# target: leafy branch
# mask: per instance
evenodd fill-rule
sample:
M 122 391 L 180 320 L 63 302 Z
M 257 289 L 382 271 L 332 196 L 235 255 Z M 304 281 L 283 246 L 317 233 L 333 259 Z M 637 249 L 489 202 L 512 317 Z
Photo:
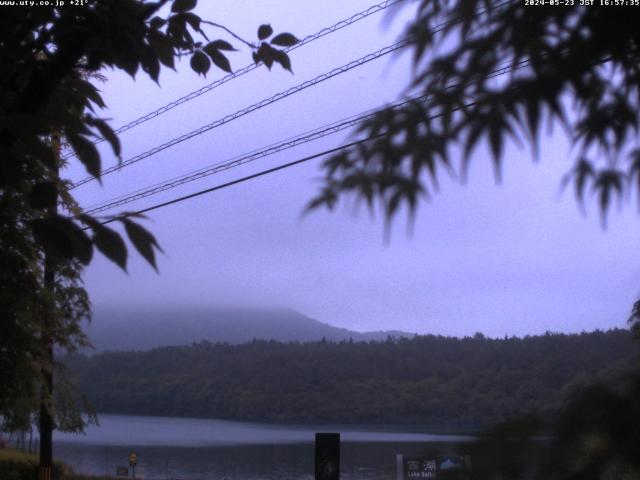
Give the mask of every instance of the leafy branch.
M 406 91 L 407 96 L 424 96 L 424 102 L 410 104 L 402 109 L 383 109 L 373 118 L 362 124 L 357 133 L 367 138 L 385 132 L 384 136 L 367 146 L 328 159 L 324 164 L 325 177 L 320 193 L 308 204 L 313 208 L 334 208 L 343 196 L 352 195 L 365 200 L 370 207 L 378 200 L 386 216 L 391 219 L 403 205 L 413 214 L 418 205 L 417 198 L 428 200 L 437 190 L 438 177 L 443 174 L 464 182 L 471 161 L 487 149 L 496 177 L 500 181 L 507 144 L 528 144 L 535 159 L 539 150 L 542 126 L 560 124 L 579 153 L 563 157 L 575 164 L 562 184 L 573 182 L 579 204 L 584 208 L 585 189 L 589 188 L 596 199 L 604 227 L 612 204 L 627 201 L 640 191 L 639 129 L 640 125 L 640 39 L 634 22 L 624 9 L 593 8 L 529 9 L 521 2 L 490 2 L 482 0 L 421 0 L 416 17 L 406 30 L 405 37 L 413 48 L 414 77 Z M 615 32 L 606 27 L 616 25 Z

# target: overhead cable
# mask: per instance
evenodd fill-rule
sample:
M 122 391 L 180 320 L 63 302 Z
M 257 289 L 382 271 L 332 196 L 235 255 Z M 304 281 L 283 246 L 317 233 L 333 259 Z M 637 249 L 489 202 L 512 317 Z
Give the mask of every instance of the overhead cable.
M 184 103 L 192 100 L 228 82 L 246 74 L 258 68 L 260 64 L 252 63 L 243 67 L 177 99 L 135 119 L 115 130 L 115 134 L 120 134 L 161 115 Z M 374 14 L 384 10 L 403 0 L 386 0 L 370 7 L 319 31 L 313 34 L 308 35 L 300 40 L 294 45 L 283 50 L 288 53 L 321 38 L 358 22 Z M 62 157 L 66 159 L 76 156 L 72 151 Z M 93 142 L 96 144 L 103 142 L 104 138 L 98 138 Z
M 117 216 L 112 217 L 102 222 L 102 224 L 107 224 L 127 218 L 137 216 L 200 196 L 257 178 L 316 159 L 330 154 L 337 153 L 387 135 L 389 132 L 383 132 L 333 148 L 326 150 L 271 168 L 234 180 L 217 185 L 186 195 L 139 210 L 132 212 L 127 212 Z M 457 111 L 466 108 L 475 104 L 475 102 L 471 102 L 462 106 L 452 109 L 452 111 Z M 430 119 L 434 119 L 445 115 L 441 113 L 436 115 L 431 116 Z
M 284 91 L 278 93 L 270 97 L 206 125 L 168 141 L 162 144 L 119 163 L 102 171 L 101 176 L 107 175 L 151 156 L 173 146 L 244 116 L 320 83 L 398 50 L 412 43 L 412 38 L 403 38 L 402 40 L 332 70 Z M 438 33 L 450 25 L 461 22 L 460 18 L 455 18 L 437 25 L 431 30 L 432 34 Z M 70 185 L 71 190 L 97 179 L 93 176 L 88 176 Z M 481 9 L 477 14 L 498 8 L 513 2 L 515 0 L 508 0 L 492 7 Z
M 92 215 L 154 195 L 177 187 L 269 156 L 345 130 L 375 117 L 380 109 L 375 109 L 316 129 L 288 139 L 236 157 L 209 166 L 146 188 L 138 190 L 93 206 L 85 210 L 85 213 Z M 508 65 L 492 71 L 486 78 L 492 78 L 526 67 L 530 62 L 522 61 L 516 66 Z M 398 102 L 386 108 L 399 109 L 411 103 L 427 101 L 428 95 L 422 95 Z
M 323 82 L 405 47 L 410 42 L 404 39 L 358 59 L 290 88 L 219 119 L 159 145 L 106 169 L 101 172 L 102 177 L 120 170 L 125 167 L 129 166 L 185 141 L 233 121 Z M 72 184 L 71 190 L 97 179 L 93 176 L 88 176 Z

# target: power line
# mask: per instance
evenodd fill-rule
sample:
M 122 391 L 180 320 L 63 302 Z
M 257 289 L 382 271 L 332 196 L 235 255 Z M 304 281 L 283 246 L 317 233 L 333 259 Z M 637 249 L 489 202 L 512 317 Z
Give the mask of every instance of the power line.
M 400 41 L 325 73 L 303 83 L 274 95 L 203 126 L 173 139 L 106 169 L 101 172 L 101 176 L 105 176 L 156 154 L 164 150 L 223 125 L 309 88 L 400 49 L 409 44 L 409 40 L 405 39 Z M 70 190 L 97 179 L 92 176 L 88 176 L 72 184 Z
M 312 79 L 259 102 L 181 136 L 173 139 L 122 162 L 115 166 L 109 167 L 101 172 L 102 176 L 112 173 L 132 164 L 140 161 L 175 145 L 253 112 L 317 84 L 400 49 L 411 43 L 412 39 L 409 37 L 330 71 Z M 438 25 L 431 29 L 431 35 L 443 30 L 449 25 L 462 22 L 460 18 L 453 18 Z M 499 4 L 478 10 L 475 14 L 480 14 L 512 3 L 516 0 L 507 0 Z M 89 176 L 72 184 L 69 189 L 71 190 L 96 179 L 96 177 Z
M 92 215 L 122 205 L 144 198 L 148 197 L 193 181 L 260 159 L 339 132 L 354 126 L 374 116 L 376 112 L 372 112 L 341 121 L 306 133 L 243 155 L 224 162 L 220 162 L 211 166 L 177 178 L 122 196 L 100 204 L 86 210 L 85 213 Z M 392 109 L 410 102 L 406 101 L 401 104 L 393 105 Z
M 412 41 L 409 37 L 351 62 L 289 89 L 236 112 L 167 142 L 102 171 L 100 175 L 107 175 L 127 166 L 140 161 L 168 148 L 222 125 L 253 112 L 317 84 L 404 47 Z M 444 29 L 447 25 L 460 22 L 460 19 L 452 19 L 433 28 L 430 33 L 436 33 Z M 70 190 L 96 179 L 97 177 L 89 176 L 71 185 Z M 494 9 L 514 1 L 509 0 L 490 9 Z M 479 10 L 478 14 L 483 12 Z
M 260 64 L 252 63 L 205 86 L 197 90 L 191 92 L 177 99 L 131 121 L 115 130 L 115 134 L 120 134 L 161 115 L 184 103 L 192 100 L 234 79 L 244 75 L 258 68 Z M 387 0 L 370 7 L 319 31 L 309 35 L 301 39 L 294 45 L 283 50 L 288 53 L 325 36 L 349 26 L 374 14 L 384 10 L 395 4 L 399 3 L 402 0 Z M 74 152 L 70 152 L 62 158 L 67 159 L 75 156 Z M 98 144 L 104 141 L 103 137 L 94 140 L 94 144 Z
M 386 135 L 386 133 L 382 133 L 373 137 L 369 137 L 330 149 L 290 162 L 237 179 L 186 195 L 133 212 L 129 212 L 106 220 L 101 223 L 106 224 L 129 217 L 139 215 L 177 203 L 238 184 L 281 170 L 304 163 L 322 156 L 338 152 L 369 141 L 381 136 Z
M 133 212 L 129 212 L 107 219 L 101 223 L 106 224 L 121 220 L 130 217 L 139 215 L 194 198 L 209 193 L 219 190 L 285 169 L 294 166 L 304 163 L 328 154 L 336 153 L 387 135 L 391 132 L 382 132 L 363 139 L 310 155 L 294 161 L 290 162 L 237 179 L 167 201 Z M 530 64 L 530 60 L 524 60 L 515 66 L 505 67 L 503 73 L 497 73 L 499 70 L 494 71 L 489 78 L 522 68 L 526 67 Z M 449 113 L 465 109 L 478 103 L 473 101 L 458 107 L 453 108 Z M 442 117 L 445 113 L 441 113 L 428 117 L 431 119 Z M 91 227 L 83 227 L 85 230 Z
M 301 164 L 326 155 L 346 150 L 354 146 L 362 144 L 389 134 L 389 132 L 383 132 L 374 135 L 330 149 L 290 162 L 268 169 L 247 176 L 186 195 L 133 212 L 129 212 L 106 220 L 101 223 L 105 224 L 109 223 L 133 216 L 139 215 L 184 201 L 241 183 L 294 166 Z M 530 60 L 524 60 L 516 64 L 494 70 L 487 78 L 491 78 L 523 68 L 530 64 Z M 450 113 L 461 110 L 474 105 L 477 102 L 473 101 L 458 107 L 452 108 Z M 431 119 L 442 117 L 445 113 L 441 113 L 428 117 Z M 513 3 L 509 1 L 502 4 Z
M 101 176 L 105 176 L 156 154 L 164 150 L 244 116 L 325 81 L 398 50 L 411 43 L 411 38 L 406 38 L 386 47 L 366 55 L 302 83 L 242 109 L 173 139 L 106 169 L 101 172 Z M 97 179 L 93 176 L 88 176 L 70 185 L 70 190 Z M 444 29 L 448 24 L 460 22 L 457 20 L 441 23 L 430 32 L 436 33 Z
M 164 202 L 133 212 L 128 212 L 118 216 L 110 218 L 101 223 L 106 224 L 126 218 L 143 214 L 197 197 L 263 176 L 304 163 L 329 154 L 336 153 L 387 135 L 390 132 L 382 132 L 377 134 L 330 149 L 307 156 L 294 161 L 290 162 L 221 184 Z M 475 104 L 475 102 L 471 102 L 459 107 L 453 108 L 451 112 L 461 110 Z M 445 115 L 441 113 L 429 117 L 429 119 L 434 119 Z M 87 229 L 90 227 L 83 227 Z
M 245 164 L 342 131 L 374 117 L 379 110 L 376 109 L 326 125 L 302 134 L 222 162 L 217 163 L 182 176 L 174 178 L 147 188 L 138 190 L 95 205 L 87 209 L 85 213 L 92 215 L 154 195 L 226 170 L 240 166 Z M 509 65 L 498 68 L 490 73 L 486 78 L 492 78 L 526 67 L 530 62 L 526 59 L 515 66 Z M 428 95 L 415 97 L 390 105 L 389 108 L 396 109 L 401 108 L 411 103 L 426 101 Z M 457 85 L 451 85 L 447 88 L 452 88 Z

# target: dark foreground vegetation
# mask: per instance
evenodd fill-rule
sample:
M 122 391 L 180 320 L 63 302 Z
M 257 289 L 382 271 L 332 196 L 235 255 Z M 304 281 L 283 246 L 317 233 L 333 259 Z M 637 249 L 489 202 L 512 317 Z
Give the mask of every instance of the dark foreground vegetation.
M 570 335 L 550 334 L 520 338 L 489 339 L 479 335 L 462 339 L 423 335 L 412 339 L 390 339 L 385 342 L 346 342 L 283 343 L 259 341 L 240 345 L 201 343 L 186 347 L 164 347 L 145 352 L 108 352 L 90 357 L 76 356 L 67 358 L 66 363 L 80 390 L 86 392 L 98 412 L 219 418 L 241 420 L 291 422 L 348 422 L 427 425 L 433 427 L 468 429 L 482 428 L 531 412 L 546 418 L 555 415 L 570 396 L 595 383 L 616 384 L 638 364 L 638 346 L 626 329 Z
M 5 480 L 33 480 L 38 478 L 38 459 L 37 455 L 25 453 L 7 448 L 3 448 L 0 444 L 0 479 Z M 53 478 L 56 480 L 108 480 L 102 477 L 87 476 L 74 473 L 71 467 L 59 461 L 54 461 L 53 466 Z

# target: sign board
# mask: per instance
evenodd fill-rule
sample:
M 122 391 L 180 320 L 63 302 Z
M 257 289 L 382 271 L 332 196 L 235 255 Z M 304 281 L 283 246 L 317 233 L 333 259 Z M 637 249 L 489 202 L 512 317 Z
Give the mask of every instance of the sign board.
M 470 477 L 470 460 L 469 456 L 452 455 L 448 456 L 426 456 L 406 455 L 398 454 L 396 457 L 396 480 L 468 480 Z
M 137 462 L 137 456 L 135 452 L 131 452 L 128 457 L 130 466 L 135 466 Z
M 315 433 L 315 480 L 339 480 L 340 476 L 340 433 Z
M 125 466 L 117 466 L 116 469 L 116 476 L 127 477 L 129 476 L 129 468 Z

